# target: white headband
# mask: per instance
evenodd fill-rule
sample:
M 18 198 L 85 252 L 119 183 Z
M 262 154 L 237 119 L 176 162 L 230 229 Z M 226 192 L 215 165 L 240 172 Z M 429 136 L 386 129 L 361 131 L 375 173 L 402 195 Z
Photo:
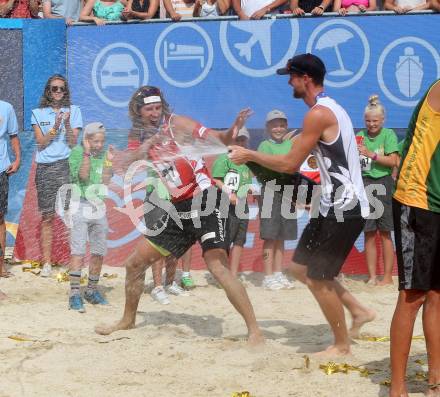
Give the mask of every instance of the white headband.
M 146 104 L 161 102 L 161 97 L 159 96 L 147 96 L 149 97 L 144 97 L 143 101 L 145 105 Z

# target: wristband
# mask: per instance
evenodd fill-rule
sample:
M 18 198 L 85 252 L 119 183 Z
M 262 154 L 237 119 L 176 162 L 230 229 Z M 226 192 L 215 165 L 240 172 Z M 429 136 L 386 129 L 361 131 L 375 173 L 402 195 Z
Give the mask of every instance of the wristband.
M 55 136 L 57 134 L 57 130 L 55 128 L 51 128 L 48 132 L 49 135 L 51 136 Z
M 112 161 L 110 161 L 106 159 L 105 161 L 104 159 L 104 167 L 112 167 Z
M 376 161 L 378 157 L 378 154 L 376 153 L 375 152 L 372 158 L 373 161 Z
M 317 8 L 319 8 L 323 10 L 324 12 L 324 7 L 321 5 L 317 6 Z

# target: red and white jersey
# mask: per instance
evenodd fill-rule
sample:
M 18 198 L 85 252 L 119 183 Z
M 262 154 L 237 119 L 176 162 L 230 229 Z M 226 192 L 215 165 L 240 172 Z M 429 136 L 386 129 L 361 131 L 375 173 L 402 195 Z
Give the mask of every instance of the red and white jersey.
M 180 150 L 171 127 L 170 121 L 174 115 L 170 115 L 165 121 L 160 133 L 169 138 L 158 144 L 153 145 L 149 151 L 149 155 L 157 172 L 164 183 L 166 185 L 171 196 L 171 201 L 176 202 L 192 198 L 197 193 L 215 185 L 210 175 L 204 160 L 201 156 L 183 156 L 173 160 L 166 160 L 166 157 L 179 154 Z M 193 138 L 198 139 L 203 139 L 208 129 L 200 124 L 197 124 L 193 131 Z

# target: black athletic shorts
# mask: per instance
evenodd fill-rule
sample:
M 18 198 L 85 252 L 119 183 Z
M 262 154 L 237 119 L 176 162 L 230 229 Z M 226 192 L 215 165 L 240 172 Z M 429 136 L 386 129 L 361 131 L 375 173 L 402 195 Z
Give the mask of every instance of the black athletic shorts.
M 193 198 L 175 203 L 171 203 L 161 199 L 161 205 L 157 206 L 152 203 L 152 197 L 146 199 L 146 203 L 154 207 L 151 211 L 147 212 L 144 217 L 147 230 L 145 238 L 159 248 L 167 251 L 177 258 L 181 257 L 197 240 L 200 244 L 204 253 L 209 250 L 218 248 L 228 251 L 229 245 L 229 241 L 226 236 L 227 218 L 229 203 L 227 196 L 225 202 L 225 211 L 220 211 L 220 207 L 222 192 L 215 187 L 205 190 Z M 174 206 L 176 212 L 173 217 L 170 210 L 162 208 L 167 206 Z M 192 208 L 193 200 L 200 200 L 201 205 Z M 182 229 L 176 221 L 176 216 L 181 221 Z M 214 198 L 213 202 L 207 203 L 210 198 Z M 207 215 L 200 214 L 200 210 L 202 213 L 206 211 Z
M 336 218 L 332 217 L 325 217 L 320 214 L 317 218 L 312 218 L 304 230 L 301 236 L 297 247 L 293 256 L 293 261 L 298 264 L 307 266 L 307 276 L 312 279 L 321 280 L 333 280 L 339 273 L 356 240 L 362 231 L 366 220 L 361 217 L 355 217 L 347 218 L 342 222 L 338 222 Z
M 38 163 L 36 168 L 35 181 L 37 193 L 39 211 L 44 215 L 53 215 L 55 212 L 55 207 L 58 190 L 65 184 L 70 184 L 70 173 L 68 159 L 64 159 L 50 163 Z
M 406 290 L 410 289 L 427 291 L 430 290 L 440 290 L 440 213 L 436 213 L 428 210 L 407 206 L 393 199 L 393 209 L 396 251 L 398 267 L 399 283 L 399 290 Z
M 8 207 L 8 197 L 9 183 L 9 179 L 8 175 L 5 170 L 4 172 L 0 173 L 0 215 L 6 215 Z
M 372 194 L 375 200 L 379 201 L 383 207 L 383 212 L 380 214 L 375 212 L 379 211 L 370 205 L 370 215 L 367 219 L 364 229 L 364 232 L 370 232 L 377 231 L 390 232 L 394 230 L 393 222 L 392 199 L 394 184 L 393 178 L 389 175 L 381 178 L 375 179 L 367 177 L 363 177 L 365 189 L 369 191 L 371 185 L 382 185 L 386 193 L 385 195 L 379 195 L 375 189 L 371 191 Z

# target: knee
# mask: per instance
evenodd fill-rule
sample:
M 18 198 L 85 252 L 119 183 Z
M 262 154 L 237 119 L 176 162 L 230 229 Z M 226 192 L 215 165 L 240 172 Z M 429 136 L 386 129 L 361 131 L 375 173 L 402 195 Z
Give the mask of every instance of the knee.
M 305 282 L 308 287 L 316 291 L 323 290 L 325 286 L 323 283 L 317 280 L 306 277 L 306 278 Z
M 438 305 L 440 305 L 440 290 L 431 290 L 427 292 L 426 297 L 426 301 L 428 301 L 433 304 Z
M 409 311 L 416 314 L 425 301 L 427 297 L 427 292 L 423 291 L 405 290 L 406 291 L 401 291 L 400 295 L 400 299 L 405 305 Z
M 217 279 L 225 276 L 228 272 L 227 266 L 228 264 L 228 260 L 225 250 L 217 249 L 207 251 L 204 255 L 204 258 L 207 265 L 208 269 L 213 275 Z
M 307 276 L 306 278 L 307 271 L 306 266 L 303 266 L 296 263 L 292 262 L 287 269 L 288 274 L 292 276 L 294 278 L 304 283 L 306 282 Z

